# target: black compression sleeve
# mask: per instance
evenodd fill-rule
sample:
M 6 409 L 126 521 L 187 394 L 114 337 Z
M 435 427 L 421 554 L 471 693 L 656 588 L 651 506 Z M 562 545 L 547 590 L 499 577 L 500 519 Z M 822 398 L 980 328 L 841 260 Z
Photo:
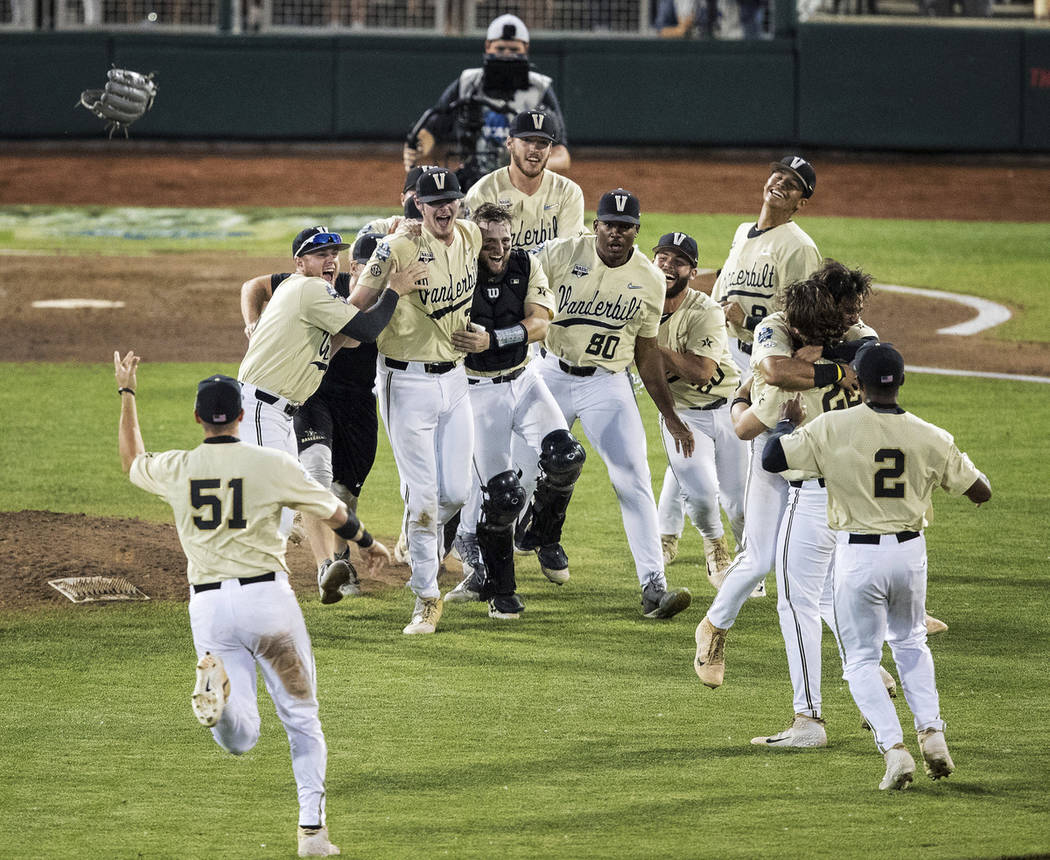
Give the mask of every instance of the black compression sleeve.
M 375 304 L 366 311 L 358 312 L 339 332 L 358 341 L 371 343 L 375 341 L 378 335 L 391 319 L 398 302 L 399 296 L 394 290 L 388 288 L 384 290 Z
M 794 431 L 795 426 L 791 421 L 781 420 L 773 430 L 770 437 L 767 441 L 762 454 L 762 466 L 767 471 L 775 473 L 781 472 L 789 468 L 780 438 Z

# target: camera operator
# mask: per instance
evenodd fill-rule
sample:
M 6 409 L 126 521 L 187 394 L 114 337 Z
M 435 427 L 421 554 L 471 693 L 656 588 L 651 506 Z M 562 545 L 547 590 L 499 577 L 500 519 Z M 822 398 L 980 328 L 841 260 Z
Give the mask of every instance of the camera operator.
M 447 164 L 454 164 L 461 186 L 465 190 L 482 176 L 507 163 L 506 143 L 510 121 L 522 111 L 540 109 L 558 121 L 560 143 L 553 147 L 547 167 L 556 171 L 565 171 L 570 165 L 562 114 L 549 77 L 531 70 L 528 58 L 529 32 L 523 22 L 515 15 L 505 14 L 493 19 L 486 32 L 484 67 L 467 69 L 446 89 L 435 106 L 424 113 L 409 133 L 403 153 L 406 172 L 419 161 L 431 161 L 436 142 L 448 146 Z

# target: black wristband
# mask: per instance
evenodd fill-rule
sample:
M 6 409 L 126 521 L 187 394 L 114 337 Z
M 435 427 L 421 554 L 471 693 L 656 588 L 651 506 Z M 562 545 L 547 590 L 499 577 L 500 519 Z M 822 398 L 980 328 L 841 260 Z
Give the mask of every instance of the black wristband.
M 746 404 L 749 408 L 752 404 L 752 401 L 744 397 L 735 397 L 731 403 L 731 409 L 739 403 Z
M 362 533 L 360 538 L 356 542 L 360 549 L 365 549 L 370 547 L 375 543 L 374 538 L 367 530 L 362 527 Z
M 834 363 L 814 364 L 814 387 L 819 388 L 825 387 L 833 385 L 843 378 L 844 372 L 841 365 Z
M 796 428 L 795 423 L 786 418 L 781 418 L 772 430 L 775 436 L 788 435 L 794 432 Z
M 118 394 L 122 395 L 124 393 L 128 393 L 135 397 L 135 390 L 127 387 L 123 387 L 118 389 Z
M 333 531 L 344 540 L 359 543 L 360 539 L 367 533 L 353 511 L 348 509 L 346 522 L 338 528 L 334 528 Z M 363 532 L 360 538 L 358 535 L 359 532 Z

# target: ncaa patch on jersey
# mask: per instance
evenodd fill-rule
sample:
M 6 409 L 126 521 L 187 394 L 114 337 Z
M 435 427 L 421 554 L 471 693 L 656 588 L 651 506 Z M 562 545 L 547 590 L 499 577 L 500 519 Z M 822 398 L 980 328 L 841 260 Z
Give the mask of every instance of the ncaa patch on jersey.
M 756 335 L 758 343 L 763 344 L 767 343 L 773 340 L 774 335 L 772 327 L 768 326 L 762 326 L 757 330 Z
M 332 285 L 326 284 L 326 288 L 329 295 L 338 300 L 344 303 L 348 303 L 348 299 L 338 293 Z
M 434 255 L 428 251 L 424 250 L 420 254 L 418 258 L 419 262 L 429 263 L 435 260 Z
M 508 209 L 512 207 L 512 201 L 509 199 L 504 199 L 500 198 L 502 199 L 498 199 L 498 204 L 501 208 Z
M 391 249 L 388 243 L 384 240 L 377 243 L 375 250 L 376 257 L 381 261 L 386 261 L 390 259 L 391 253 Z
M 577 264 L 572 267 L 571 274 L 576 277 L 583 277 L 589 275 L 589 269 L 582 265 Z

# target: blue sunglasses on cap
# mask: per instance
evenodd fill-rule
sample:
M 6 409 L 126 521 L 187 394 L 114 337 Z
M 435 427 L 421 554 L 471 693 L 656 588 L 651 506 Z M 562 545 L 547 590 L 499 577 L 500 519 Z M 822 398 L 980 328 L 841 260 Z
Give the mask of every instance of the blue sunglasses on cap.
M 330 232 L 322 232 L 314 235 L 304 241 L 296 251 L 295 256 L 301 256 L 304 250 L 312 247 L 316 247 L 320 248 L 332 244 L 343 244 L 341 234 Z

